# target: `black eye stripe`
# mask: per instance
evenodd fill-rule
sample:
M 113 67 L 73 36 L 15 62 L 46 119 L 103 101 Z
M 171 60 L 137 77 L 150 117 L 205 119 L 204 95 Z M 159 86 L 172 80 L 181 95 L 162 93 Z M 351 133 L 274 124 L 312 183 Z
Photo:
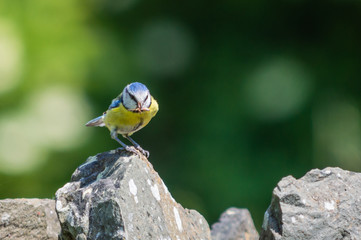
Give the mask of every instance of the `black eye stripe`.
M 144 99 L 143 103 L 145 103 L 148 98 L 149 95 L 147 94 L 146 98 Z
M 120 97 L 120 101 L 123 105 L 123 94 L 122 93 Z
M 136 103 L 138 102 L 134 96 L 135 95 L 133 95 L 129 92 L 127 88 L 126 87 L 126 91 L 132 100 Z

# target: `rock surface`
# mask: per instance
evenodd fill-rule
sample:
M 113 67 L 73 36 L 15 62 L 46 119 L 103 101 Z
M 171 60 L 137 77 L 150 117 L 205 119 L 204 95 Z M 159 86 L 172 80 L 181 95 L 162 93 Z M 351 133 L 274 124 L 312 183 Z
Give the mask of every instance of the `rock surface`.
M 173 199 L 166 186 L 146 158 L 128 152 L 110 151 L 91 157 L 73 173 L 71 181 L 56 192 L 56 209 L 62 228 L 60 239 L 67 240 L 74 239 L 78 240 L 93 239 L 153 240 L 211 240 L 208 223 L 197 211 L 185 209 Z
M 60 232 L 60 225 L 55 212 L 55 201 L 48 199 L 5 199 L 0 201 L 0 239 L 37 240 L 41 240 L 58 239 L 58 235 Z
M 316 169 L 309 172 L 303 177 L 298 180 L 290 176 L 283 178 L 274 190 L 271 204 L 266 212 L 262 228 L 263 230 L 260 239 L 266 240 L 271 239 L 281 240 L 296 239 L 301 239 L 305 240 L 312 239 L 321 240 L 342 239 L 346 240 L 357 239 L 361 239 L 361 173 L 356 173 L 343 170 L 339 168 L 327 168 L 323 170 Z
M 258 240 L 259 238 L 258 232 L 256 230 L 251 216 L 248 210 L 246 209 L 232 208 L 228 208 L 221 216 L 219 222 L 212 225 L 211 235 L 213 240 Z

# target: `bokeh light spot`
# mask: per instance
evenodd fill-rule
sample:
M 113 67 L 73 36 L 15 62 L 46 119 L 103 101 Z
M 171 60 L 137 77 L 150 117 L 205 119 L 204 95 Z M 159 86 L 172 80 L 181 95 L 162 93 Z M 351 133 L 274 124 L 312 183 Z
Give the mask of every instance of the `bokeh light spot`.
M 50 87 L 39 92 L 33 95 L 29 101 L 30 107 L 29 105 L 31 116 L 28 116 L 34 120 L 34 124 L 33 128 L 37 128 L 37 132 L 42 135 L 42 143 L 54 149 L 66 149 L 75 147 L 84 144 L 86 132 L 84 126 L 88 119 L 89 114 L 89 110 L 84 101 L 84 99 L 78 91 L 70 89 L 69 87 L 62 86 L 60 87 Z
M 87 133 L 84 125 L 89 118 L 89 112 L 83 97 L 78 91 L 65 87 L 50 87 L 48 88 L 39 90 L 31 95 L 25 102 L 25 105 L 11 113 L 4 115 L 0 120 L 0 171 L 9 174 L 19 174 L 33 170 L 40 166 L 47 158 L 51 150 L 65 150 L 78 147 L 87 140 Z
M 287 58 L 280 58 L 274 59 L 257 68 L 255 72 L 245 81 L 243 88 L 245 98 L 245 102 L 251 115 L 260 120 L 269 121 L 274 121 L 283 119 L 288 117 L 299 111 L 306 101 L 310 94 L 311 87 L 311 83 L 309 75 L 305 69 L 299 64 Z
M 313 125 L 314 139 L 315 159 L 316 165 L 327 165 L 331 163 L 336 164 L 340 167 L 358 171 L 361 170 L 361 117 L 360 112 L 356 105 L 349 101 L 332 98 L 328 98 L 315 107 L 313 114 Z
M 19 83 L 22 70 L 23 60 L 23 46 L 20 38 L 17 33 L 15 25 L 10 21 L 0 18 L 0 80 L 0 94 L 7 92 L 16 87 Z
M 142 31 L 139 33 L 135 48 L 136 53 L 135 54 L 137 62 L 140 68 L 147 73 L 158 75 L 166 76 L 178 74 L 185 70 L 185 69 L 190 63 L 194 50 L 194 42 L 190 34 L 184 26 L 175 22 L 163 20 L 164 21 L 157 21 L 150 23 L 144 27 Z
M 0 171 L 9 174 L 19 174 L 28 171 L 30 171 L 39 166 L 46 159 L 46 155 L 41 149 L 37 141 L 38 135 L 32 133 L 32 126 L 28 124 L 27 120 L 23 114 L 12 114 L 0 120 Z

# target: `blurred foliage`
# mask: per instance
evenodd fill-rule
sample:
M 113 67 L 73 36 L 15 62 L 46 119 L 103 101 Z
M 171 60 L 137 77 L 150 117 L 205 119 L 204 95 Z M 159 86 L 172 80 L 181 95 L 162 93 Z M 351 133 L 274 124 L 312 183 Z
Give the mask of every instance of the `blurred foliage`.
M 101 114 L 128 83 L 138 81 L 145 83 L 160 105 L 160 112 L 147 127 L 134 135 L 134 139 L 151 152 L 150 161 L 163 178 L 175 198 L 187 208 L 195 208 L 213 223 L 226 208 L 232 206 L 249 208 L 259 229 L 277 181 L 288 174 L 301 178 L 309 169 L 336 166 L 355 171 L 361 171 L 361 117 L 360 113 L 361 63 L 361 2 L 353 0 L 337 1 L 238 1 L 230 0 L 214 2 L 204 1 L 189 1 L 129 0 L 53 1 L 1 0 L 0 7 L 0 198 L 31 197 L 53 198 L 55 191 L 69 180 L 72 172 L 89 156 L 118 147 L 106 129 L 86 128 L 83 123 Z

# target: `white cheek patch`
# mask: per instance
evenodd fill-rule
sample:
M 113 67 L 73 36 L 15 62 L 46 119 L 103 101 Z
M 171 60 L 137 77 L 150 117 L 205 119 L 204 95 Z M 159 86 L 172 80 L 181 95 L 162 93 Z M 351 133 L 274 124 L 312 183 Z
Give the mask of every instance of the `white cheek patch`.
M 136 102 L 130 97 L 128 93 L 124 92 L 126 93 L 123 93 L 123 106 L 124 104 L 125 108 L 130 109 L 136 109 L 138 107 Z
M 149 94 L 146 100 L 143 104 L 143 107 L 148 108 L 150 107 L 151 102 L 151 98 L 150 94 Z

